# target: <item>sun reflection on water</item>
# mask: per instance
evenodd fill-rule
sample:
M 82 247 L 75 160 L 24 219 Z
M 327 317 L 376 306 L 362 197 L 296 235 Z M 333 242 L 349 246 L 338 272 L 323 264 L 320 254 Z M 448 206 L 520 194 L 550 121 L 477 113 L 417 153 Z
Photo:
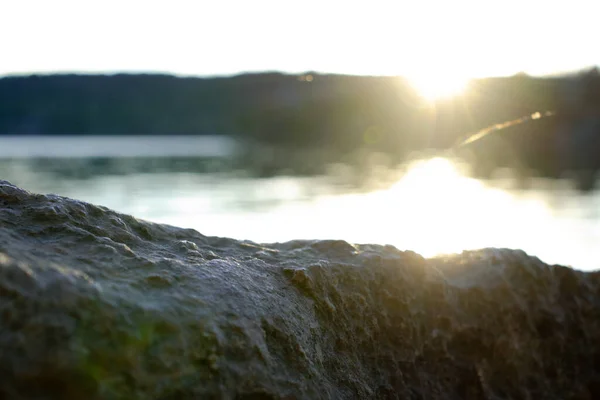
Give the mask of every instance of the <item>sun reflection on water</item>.
M 412 249 L 427 257 L 470 249 L 485 247 L 518 247 L 522 243 L 521 238 L 527 231 L 527 226 L 535 224 L 537 232 L 548 216 L 550 211 L 542 201 L 533 199 L 522 199 L 502 190 L 486 186 L 484 183 L 468 177 L 458 164 L 443 158 L 434 158 L 416 162 L 409 167 L 407 173 L 390 189 L 377 194 L 377 206 L 382 218 L 388 221 L 386 225 L 394 228 L 385 231 L 381 234 L 389 239 L 395 239 L 400 247 Z M 395 223 L 389 224 L 392 219 Z
M 243 197 L 264 197 L 262 202 L 268 200 L 268 207 L 232 209 L 223 199 L 239 197 L 240 183 L 223 184 L 220 190 L 207 197 L 194 191 L 187 196 L 176 196 L 172 201 L 172 211 L 152 220 L 196 229 L 204 234 L 231 237 L 265 243 L 281 242 L 296 239 L 341 239 L 353 243 L 391 244 L 402 250 L 411 250 L 427 257 L 489 247 L 521 249 L 545 262 L 565 264 L 587 269 L 594 265 L 594 255 L 600 255 L 594 242 L 600 239 L 598 219 L 583 220 L 576 216 L 557 213 L 556 205 L 551 204 L 558 196 L 538 191 L 523 192 L 495 187 L 470 177 L 464 165 L 445 158 L 433 158 L 414 162 L 408 166 L 393 185 L 388 188 L 365 193 L 332 191 L 330 185 L 313 178 L 302 180 L 292 177 L 282 177 L 251 182 L 253 189 L 245 188 Z M 293 201 L 280 201 L 282 188 L 286 188 L 285 195 L 294 197 Z M 301 194 L 311 190 L 319 194 L 305 199 Z M 278 192 L 277 198 L 271 198 L 273 191 Z

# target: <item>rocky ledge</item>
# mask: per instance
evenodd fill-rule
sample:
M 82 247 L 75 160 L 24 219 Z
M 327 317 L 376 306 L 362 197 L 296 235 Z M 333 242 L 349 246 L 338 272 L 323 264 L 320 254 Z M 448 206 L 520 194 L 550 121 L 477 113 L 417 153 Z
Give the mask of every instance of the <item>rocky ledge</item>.
M 263 244 L 204 236 L 193 230 L 146 222 L 101 207 L 54 195 L 33 194 L 0 180 L 0 399 L 491 399 L 598 399 L 600 390 L 600 273 L 584 273 L 560 266 L 550 266 L 520 251 L 489 249 L 429 260 L 390 246 L 352 245 L 342 241 L 295 241 L 277 244 Z

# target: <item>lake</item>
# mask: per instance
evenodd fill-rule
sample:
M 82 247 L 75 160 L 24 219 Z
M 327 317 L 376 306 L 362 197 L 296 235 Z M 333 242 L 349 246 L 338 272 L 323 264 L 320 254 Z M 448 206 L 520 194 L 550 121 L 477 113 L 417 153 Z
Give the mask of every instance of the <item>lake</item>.
M 442 157 L 422 158 L 400 165 L 391 163 L 379 154 L 370 155 L 368 163 L 353 165 L 340 161 L 328 162 L 310 172 L 281 168 L 265 173 L 265 168 L 256 168 L 239 161 L 244 149 L 232 139 L 221 137 L 171 137 L 149 136 L 125 137 L 16 137 L 0 136 L 0 178 L 34 192 L 59 194 L 101 205 L 147 220 L 195 229 L 205 235 L 223 236 L 260 242 L 279 242 L 294 239 L 341 239 L 354 243 L 391 244 L 402 250 L 413 250 L 427 257 L 483 247 L 520 248 L 546 262 L 568 265 L 584 270 L 600 269 L 600 192 L 579 193 L 569 180 L 533 179 L 523 185 L 508 171 L 499 171 L 493 179 L 485 181 L 471 178 L 466 164 Z M 323 162 L 320 158 L 304 155 L 299 160 L 306 166 Z M 265 152 L 255 158 L 265 159 Z

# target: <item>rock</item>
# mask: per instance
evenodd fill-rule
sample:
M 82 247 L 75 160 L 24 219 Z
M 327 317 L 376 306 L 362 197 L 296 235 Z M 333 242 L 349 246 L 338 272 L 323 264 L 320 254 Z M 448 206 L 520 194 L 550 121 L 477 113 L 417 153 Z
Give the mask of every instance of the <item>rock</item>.
M 277 244 L 263 244 L 204 236 L 193 230 L 150 223 L 101 207 L 54 195 L 33 194 L 0 180 L 0 399 L 451 399 L 600 399 L 600 275 L 596 272 L 585 273 L 560 266 L 550 266 L 520 251 L 489 249 L 429 260 L 411 252 L 402 252 L 390 246 L 352 245 L 342 241 L 295 241 Z

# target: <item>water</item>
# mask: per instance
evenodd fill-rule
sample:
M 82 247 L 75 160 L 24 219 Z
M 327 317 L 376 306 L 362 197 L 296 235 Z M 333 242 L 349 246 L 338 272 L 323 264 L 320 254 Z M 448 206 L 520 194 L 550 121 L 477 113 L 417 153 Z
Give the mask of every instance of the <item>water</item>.
M 534 180 L 524 189 L 506 172 L 487 182 L 470 178 L 465 165 L 443 158 L 433 158 L 416 161 L 402 166 L 328 164 L 320 173 L 297 175 L 293 171 L 264 175 L 237 163 L 239 148 L 231 139 L 214 137 L 169 138 L 161 137 L 99 137 L 17 138 L 0 137 L 0 178 L 35 192 L 60 194 L 98 204 L 148 220 L 194 229 L 206 235 L 223 236 L 260 242 L 277 242 L 295 239 L 342 239 L 356 243 L 392 244 L 402 250 L 413 250 L 427 257 L 470 249 L 489 247 L 520 248 L 546 262 L 568 265 L 585 270 L 600 269 L 600 193 L 581 194 L 567 181 Z
M 0 158 L 34 158 L 38 157 L 51 158 L 119 157 L 183 157 L 187 156 L 202 157 L 220 157 L 229 156 L 233 153 L 235 144 L 233 140 L 225 137 L 209 136 L 150 136 L 146 137 L 132 136 L 121 136 L 117 138 L 113 136 L 0 136 Z

